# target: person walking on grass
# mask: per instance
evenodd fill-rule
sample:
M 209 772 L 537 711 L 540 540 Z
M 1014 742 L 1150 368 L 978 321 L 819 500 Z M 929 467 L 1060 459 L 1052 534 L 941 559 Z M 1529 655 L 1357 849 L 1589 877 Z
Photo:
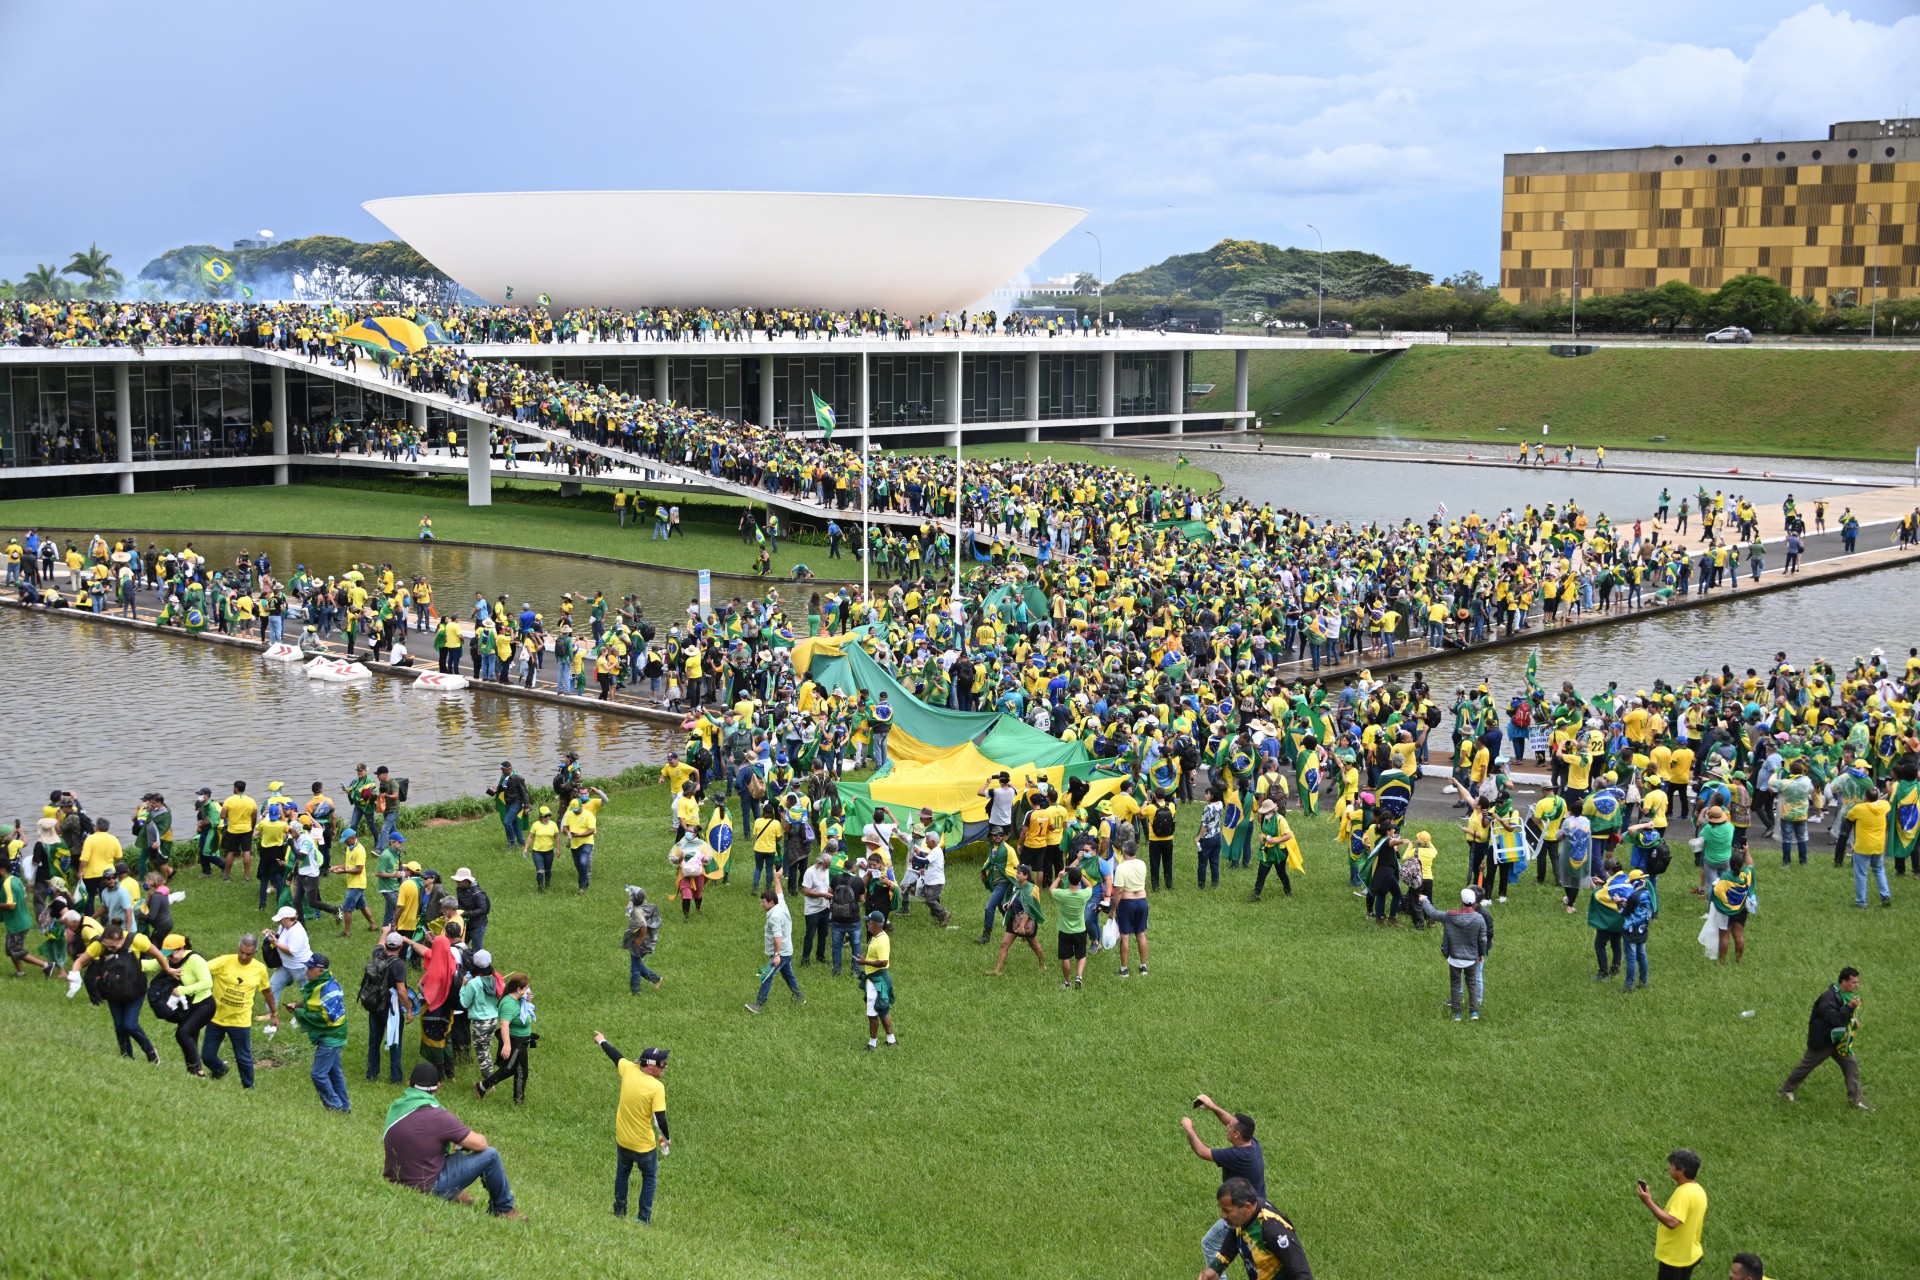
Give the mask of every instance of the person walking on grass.
M 1025 862 L 1016 866 L 1012 895 L 1006 903 L 1004 926 L 995 969 L 989 972 L 989 976 L 1002 976 L 1007 957 L 1016 939 L 1023 941 L 1031 948 L 1042 971 L 1046 969 L 1044 956 L 1037 939 L 1038 928 L 1045 920 L 1044 910 L 1040 907 L 1032 879 L 1032 868 Z M 1141 867 L 1144 874 L 1144 862 Z
M 1219 1215 L 1231 1230 L 1224 1246 L 1199 1274 L 1199 1280 L 1220 1280 L 1238 1256 L 1245 1261 L 1250 1276 L 1263 1280 L 1312 1280 L 1312 1271 L 1299 1236 L 1292 1223 L 1268 1202 L 1246 1178 L 1236 1177 L 1224 1181 L 1215 1197 Z
M 1462 1000 L 1470 997 L 1470 1018 L 1479 1021 L 1482 986 L 1479 971 L 1487 950 L 1488 928 L 1486 919 L 1476 908 L 1477 894 L 1472 887 L 1461 889 L 1461 908 L 1441 913 L 1424 895 L 1417 904 L 1423 918 L 1440 924 L 1443 930 L 1442 953 L 1448 964 L 1450 985 L 1449 1004 L 1454 1021 L 1462 1020 Z
M 872 912 L 866 917 L 867 935 L 864 953 L 854 958 L 853 963 L 860 972 L 862 993 L 868 1022 L 869 1038 L 865 1046 L 867 1052 L 876 1049 L 882 1029 L 888 1046 L 897 1043 L 891 1012 L 895 1000 L 890 961 L 890 928 L 887 918 L 879 912 Z
M 346 1114 L 352 1112 L 342 1065 L 342 1053 L 348 1038 L 346 1003 L 342 988 L 331 972 L 329 958 L 315 951 L 306 958 L 302 983 L 296 999 L 288 1002 L 294 1019 L 306 1033 L 313 1047 L 313 1059 L 310 1075 L 323 1106 L 328 1111 Z
M 1225 1127 L 1228 1143 L 1225 1148 L 1211 1149 L 1198 1137 L 1191 1117 L 1182 1116 L 1179 1123 L 1194 1155 L 1218 1166 L 1223 1182 L 1237 1177 L 1250 1183 L 1261 1200 L 1266 1198 L 1264 1155 L 1255 1136 L 1255 1121 L 1243 1113 L 1230 1113 L 1220 1107 L 1205 1093 L 1194 1098 L 1194 1108 L 1207 1110 L 1217 1117 Z M 1233 1228 L 1223 1216 L 1208 1231 L 1202 1242 L 1202 1267 L 1206 1268 L 1222 1253 L 1233 1236 Z
M 491 953 L 482 949 L 473 952 L 467 966 L 470 975 L 460 985 L 459 1003 L 466 1018 L 477 1071 L 484 1078 L 495 1067 L 494 1052 L 500 1013 L 500 1002 L 505 990 L 505 978 L 494 971 Z
M 1779 1090 L 1780 1097 L 1789 1104 L 1796 1101 L 1796 1091 L 1814 1070 L 1829 1059 L 1834 1060 L 1842 1071 L 1851 1107 L 1869 1112 L 1874 1109 L 1863 1101 L 1855 1049 L 1861 1000 L 1859 995 L 1860 975 L 1856 968 L 1847 965 L 1841 969 L 1837 981 L 1815 999 L 1810 1015 L 1806 1051 Z
M 621 1085 L 616 1114 L 616 1170 L 613 1211 L 616 1218 L 625 1218 L 632 1170 L 640 1170 L 642 1183 L 634 1221 L 644 1225 L 650 1223 L 656 1193 L 659 1157 L 670 1155 L 671 1146 L 663 1079 L 670 1053 L 666 1048 L 646 1047 L 637 1061 L 626 1058 L 597 1030 L 592 1038 L 614 1064 Z
M 1063 989 L 1081 987 L 1087 958 L 1088 905 L 1095 891 L 1076 864 L 1057 875 L 1049 889 L 1057 914 L 1057 955 L 1061 969 Z
M 640 994 L 643 981 L 658 990 L 663 981 L 662 976 L 650 969 L 645 958 L 655 951 L 662 919 L 659 908 L 649 901 L 647 892 L 643 887 L 630 885 L 626 889 L 629 900 L 626 917 L 627 922 L 622 942 L 630 957 L 629 985 L 631 994 Z
M 768 960 L 761 973 L 761 982 L 756 999 L 744 1006 L 749 1013 L 758 1014 L 763 1010 L 776 976 L 783 978 L 789 988 L 795 1005 L 804 1004 L 805 1000 L 792 968 L 793 952 L 792 924 L 790 911 L 785 902 L 778 876 L 773 876 L 759 894 L 765 917 L 763 936 L 764 954 Z
M 1139 958 L 1138 973 L 1144 978 L 1148 973 L 1148 938 L 1147 865 L 1133 848 L 1120 849 L 1111 877 L 1112 910 L 1118 933 L 1120 964 L 1117 974 L 1122 979 L 1129 977 L 1129 944 L 1137 944 Z
M 1703 1252 L 1701 1236 L 1708 1205 L 1707 1194 L 1697 1181 L 1701 1160 L 1696 1153 L 1688 1149 L 1678 1149 L 1668 1156 L 1668 1175 L 1676 1185 L 1664 1208 L 1658 1205 L 1645 1179 L 1636 1182 L 1636 1195 L 1657 1221 L 1655 1249 L 1657 1280 L 1689 1280 Z
M 530 990 L 530 980 L 526 974 L 517 972 L 508 975 L 500 1001 L 498 1027 L 500 1058 L 493 1070 L 475 1082 L 477 1098 L 484 1099 L 492 1088 L 510 1077 L 513 1081 L 513 1098 L 516 1105 L 524 1103 L 530 1065 L 530 1051 L 539 1041 L 533 1030 L 536 1014 Z

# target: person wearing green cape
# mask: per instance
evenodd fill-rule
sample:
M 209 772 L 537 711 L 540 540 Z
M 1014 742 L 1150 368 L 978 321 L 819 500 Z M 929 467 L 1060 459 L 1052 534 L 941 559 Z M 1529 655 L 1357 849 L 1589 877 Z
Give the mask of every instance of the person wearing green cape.
M 1016 938 L 1024 940 L 1034 953 L 1042 972 L 1046 972 L 1046 960 L 1037 939 L 1038 927 L 1045 923 L 1045 915 L 1034 889 L 1031 866 L 1023 862 L 1017 865 L 1012 895 L 1005 908 L 1005 925 L 995 969 L 990 972 L 990 976 L 1002 976 L 1008 954 Z
M 490 1214 L 520 1221 L 526 1216 L 517 1210 L 499 1151 L 481 1133 L 472 1130 L 439 1103 L 440 1071 L 424 1061 L 413 1068 L 408 1088 L 388 1107 L 383 1134 L 384 1160 L 383 1175 L 389 1181 L 459 1203 L 472 1203 L 465 1188 L 479 1180 L 487 1191 Z

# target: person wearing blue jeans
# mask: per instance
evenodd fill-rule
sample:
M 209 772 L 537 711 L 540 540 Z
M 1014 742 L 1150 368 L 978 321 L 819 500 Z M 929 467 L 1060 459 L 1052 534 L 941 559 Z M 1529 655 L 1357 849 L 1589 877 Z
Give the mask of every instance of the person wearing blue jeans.
M 250 1042 L 250 1026 L 223 1026 L 217 1020 L 207 1026 L 200 1053 L 203 1066 L 217 1080 L 225 1077 L 229 1069 L 218 1054 L 222 1040 L 230 1041 L 243 1089 L 251 1089 L 254 1085 L 254 1065 Z M 277 1026 L 277 1016 L 270 1025 Z
M 520 1219 L 499 1151 L 490 1145 L 484 1135 L 472 1130 L 436 1101 L 441 1072 L 433 1064 L 423 1062 L 415 1065 L 408 1087 L 389 1109 L 384 1137 L 384 1174 L 389 1181 L 427 1191 L 444 1200 L 458 1200 L 472 1183 L 480 1180 L 486 1191 L 491 1215 Z
M 747 1011 L 758 1014 L 764 1007 L 776 976 L 783 978 L 790 989 L 795 1003 L 804 1003 L 804 998 L 792 969 L 793 946 L 791 914 L 785 902 L 778 877 L 774 877 L 761 891 L 760 898 L 765 915 L 764 950 L 766 960 L 757 998 L 746 1006 Z
M 1866 908 L 1869 879 L 1873 881 L 1883 906 L 1891 906 L 1891 892 L 1885 868 L 1885 849 L 1891 804 L 1877 787 L 1869 787 L 1863 798 L 1846 809 L 1844 817 L 1852 824 L 1852 857 L 1854 873 L 1856 908 Z
M 329 972 L 329 959 L 317 952 L 310 955 L 304 968 L 304 982 L 288 1006 L 295 1020 L 309 1036 L 314 1052 L 310 1075 L 323 1106 L 330 1111 L 348 1114 L 351 1110 L 342 1065 L 342 1052 L 347 1037 L 345 997 L 338 983 Z
M 1218 834 L 1199 837 L 1196 844 L 1198 855 L 1198 887 L 1203 889 L 1209 886 L 1209 873 L 1213 887 L 1218 887 L 1222 837 Z
M 652 1046 L 643 1050 L 637 1063 L 624 1057 L 597 1031 L 593 1038 L 615 1065 L 622 1084 L 616 1119 L 616 1173 L 613 1211 L 616 1217 L 625 1217 L 631 1174 L 637 1168 L 641 1175 L 641 1188 L 634 1222 L 650 1223 L 657 1185 L 659 1156 L 671 1153 L 663 1077 L 670 1051 Z

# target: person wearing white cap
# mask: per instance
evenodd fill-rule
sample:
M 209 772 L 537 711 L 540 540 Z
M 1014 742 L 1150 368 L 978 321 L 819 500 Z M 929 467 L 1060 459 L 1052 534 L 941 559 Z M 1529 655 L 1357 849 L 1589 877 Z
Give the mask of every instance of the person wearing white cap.
M 1449 1004 L 1454 1020 L 1461 1020 L 1463 996 L 1471 994 L 1471 1020 L 1480 1020 L 1480 993 L 1479 970 L 1485 958 L 1488 936 L 1487 922 L 1476 909 L 1477 894 L 1472 887 L 1461 889 L 1462 907 L 1441 913 L 1424 894 L 1419 899 L 1419 909 L 1424 918 L 1440 923 L 1443 928 L 1443 954 L 1449 966 L 1450 992 Z
M 479 886 L 470 868 L 462 866 L 453 875 L 456 896 L 468 943 L 476 951 L 483 947 L 490 911 L 490 899 L 484 889 Z
M 491 954 L 483 949 L 476 949 L 471 955 L 468 966 L 470 975 L 462 984 L 459 999 L 468 1021 L 477 1070 L 484 1076 L 492 1071 L 495 1065 L 494 1051 L 498 1028 L 500 998 L 504 993 L 504 978 L 494 970 Z
M 283 989 L 290 985 L 297 987 L 305 978 L 304 965 L 312 951 L 308 934 L 300 920 L 300 912 L 293 907 L 285 906 L 276 911 L 272 918 L 275 927 L 263 930 L 263 936 L 279 957 L 279 966 L 274 968 L 269 980 L 269 987 L 276 1003 L 281 1000 Z

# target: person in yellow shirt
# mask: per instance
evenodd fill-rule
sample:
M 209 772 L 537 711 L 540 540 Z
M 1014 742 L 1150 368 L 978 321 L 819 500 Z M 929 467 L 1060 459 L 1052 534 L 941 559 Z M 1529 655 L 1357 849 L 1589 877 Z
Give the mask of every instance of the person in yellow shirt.
M 253 834 L 258 808 L 253 798 L 245 794 L 247 784 L 243 781 L 235 781 L 233 793 L 221 805 L 222 850 L 224 855 L 222 877 L 223 881 L 231 879 L 231 868 L 236 857 L 242 858 L 243 880 L 251 875 Z
M 112 983 L 127 963 L 134 965 L 133 976 L 138 979 L 139 957 L 146 957 L 165 964 L 156 942 L 144 934 L 130 933 L 124 924 L 110 920 L 97 939 L 84 946 L 68 976 L 73 989 L 77 989 L 84 970 L 94 962 L 105 961 L 103 983 L 106 987 L 97 997 L 109 1005 L 113 1028 L 122 1057 L 132 1058 L 132 1046 L 138 1043 L 150 1063 L 158 1060 L 153 1045 L 139 1025 L 139 1013 L 145 1002 L 140 994 L 126 1000 L 114 999 Z
M 1687 1149 L 1678 1149 L 1668 1156 L 1668 1174 L 1676 1186 L 1664 1209 L 1657 1205 L 1645 1180 L 1636 1183 L 1636 1192 L 1642 1203 L 1657 1220 L 1655 1254 L 1661 1280 L 1687 1280 L 1703 1254 L 1701 1239 L 1708 1202 L 1706 1193 L 1696 1180 L 1701 1162 L 1697 1154 Z
M 419 930 L 419 923 L 425 889 L 421 865 L 416 860 L 404 863 L 404 869 L 408 874 L 401 880 L 397 898 L 393 930 L 404 938 L 412 938 Z
M 597 831 L 597 813 L 607 798 L 606 793 L 596 788 L 588 788 L 586 795 L 576 795 L 570 802 L 562 823 L 567 834 L 569 847 L 576 869 L 578 883 L 577 894 L 587 893 L 590 884 L 591 862 Z
M 250 1090 L 255 1083 L 250 1038 L 255 995 L 265 996 L 270 1025 L 277 1030 L 280 1022 L 275 998 L 268 984 L 269 970 L 257 959 L 258 941 L 253 934 L 242 935 L 236 952 L 207 961 L 216 1009 L 201 1046 L 201 1061 L 215 1080 L 224 1078 L 229 1069 L 217 1054 L 223 1039 L 232 1044 L 242 1087 Z
M 355 829 L 349 829 L 342 834 L 339 851 L 341 862 L 329 868 L 329 874 L 347 875 L 345 895 L 340 910 L 344 938 L 350 936 L 352 915 L 357 909 L 366 920 L 370 931 L 378 928 L 366 904 L 365 893 L 367 885 L 367 852 Z
M 670 1141 L 663 1079 L 670 1051 L 652 1046 L 642 1050 L 638 1062 L 626 1058 L 596 1030 L 594 1040 L 615 1064 L 620 1083 L 620 1095 L 616 1113 L 616 1142 L 618 1157 L 614 1191 L 614 1216 L 625 1216 L 632 1169 L 639 1168 L 642 1180 L 635 1221 L 649 1223 L 655 1197 L 659 1156 L 670 1154 Z
M 536 873 L 536 892 L 544 893 L 551 878 L 553 860 L 560 831 L 560 825 L 554 820 L 550 806 L 541 806 L 535 820 L 529 827 L 527 836 L 522 848 L 523 856 L 531 855 Z
M 672 803 L 674 825 L 673 835 L 676 840 L 688 833 L 700 834 L 700 801 L 696 793 L 696 787 L 690 778 L 681 783 L 679 791 Z
M 96 821 L 94 833 L 88 835 L 81 846 L 79 873 L 87 889 L 90 901 L 97 901 L 99 894 L 108 886 L 116 864 L 123 856 L 123 847 L 120 841 L 109 832 L 110 821 L 104 818 Z

